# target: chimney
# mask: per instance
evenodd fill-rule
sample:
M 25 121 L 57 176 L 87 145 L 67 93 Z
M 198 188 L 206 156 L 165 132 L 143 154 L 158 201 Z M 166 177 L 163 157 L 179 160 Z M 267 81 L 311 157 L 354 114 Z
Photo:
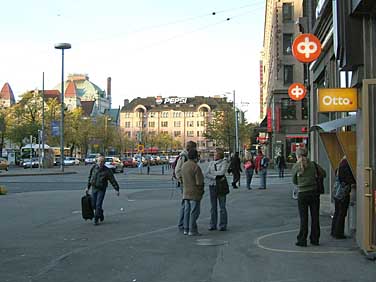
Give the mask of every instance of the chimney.
M 108 77 L 107 80 L 107 98 L 109 101 L 109 107 L 111 110 L 111 102 L 112 104 L 111 97 L 111 77 Z
M 129 99 L 124 99 L 124 106 L 127 106 L 129 103 Z

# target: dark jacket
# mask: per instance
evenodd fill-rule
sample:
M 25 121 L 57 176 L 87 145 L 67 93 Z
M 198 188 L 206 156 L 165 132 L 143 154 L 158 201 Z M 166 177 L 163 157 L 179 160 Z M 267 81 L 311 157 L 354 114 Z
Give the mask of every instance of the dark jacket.
M 339 165 L 338 171 L 338 175 L 340 182 L 344 182 L 347 184 L 352 185 L 350 184 L 355 184 L 356 182 L 350 167 L 347 159 L 342 159 Z
M 229 174 L 230 172 L 234 173 L 238 173 L 242 172 L 241 166 L 241 162 L 240 159 L 236 153 L 231 160 L 230 166 L 229 166 L 228 170 Z
M 119 186 L 111 170 L 105 166 L 104 165 L 101 169 L 97 164 L 93 165 L 90 171 L 87 188 L 90 189 L 91 186 L 94 190 L 99 190 L 103 191 L 107 189 L 108 184 L 108 180 L 110 182 L 116 191 L 119 191 Z

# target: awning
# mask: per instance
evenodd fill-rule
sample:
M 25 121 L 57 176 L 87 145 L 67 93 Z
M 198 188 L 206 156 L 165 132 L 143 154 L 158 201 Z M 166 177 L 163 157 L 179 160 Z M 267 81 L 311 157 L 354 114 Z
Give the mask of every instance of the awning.
M 325 132 L 329 132 L 341 127 L 348 126 L 356 124 L 356 115 L 351 115 L 344 118 L 333 120 L 326 122 L 320 124 L 314 125 L 310 127 L 310 131 L 318 130 L 319 131 Z

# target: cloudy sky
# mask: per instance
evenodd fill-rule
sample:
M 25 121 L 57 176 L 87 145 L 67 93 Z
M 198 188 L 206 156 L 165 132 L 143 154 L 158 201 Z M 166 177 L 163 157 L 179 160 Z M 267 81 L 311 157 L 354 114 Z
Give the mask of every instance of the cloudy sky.
M 212 96 L 235 92 L 237 105 L 244 110 L 249 121 L 257 121 L 259 117 L 259 63 L 262 46 L 264 17 L 264 0 L 191 0 L 187 1 L 173 0 L 67 0 L 61 1 L 39 0 L 21 0 L 2 3 L 2 15 L 0 19 L 0 34 L 2 39 L 0 55 L 0 88 L 6 82 L 10 83 L 16 97 L 26 91 L 42 87 L 42 73 L 45 72 L 45 89 L 51 89 L 61 81 L 61 51 L 54 49 L 55 43 L 68 42 L 73 48 L 65 52 L 65 75 L 72 73 L 87 73 L 92 82 L 105 90 L 107 77 L 112 77 L 113 108 L 123 105 L 123 100 L 139 97 L 156 96 Z

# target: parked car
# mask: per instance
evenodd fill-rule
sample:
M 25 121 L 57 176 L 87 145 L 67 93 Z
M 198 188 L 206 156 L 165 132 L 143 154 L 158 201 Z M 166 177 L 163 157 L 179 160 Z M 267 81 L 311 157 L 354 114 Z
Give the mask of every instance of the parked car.
M 111 169 L 114 173 L 119 172 L 124 172 L 124 166 L 122 161 L 117 157 L 105 157 L 105 166 Z
M 0 170 L 4 170 L 8 171 L 9 167 L 9 163 L 8 163 L 7 159 L 3 158 L 0 158 Z
M 96 162 L 96 161 L 98 154 L 91 154 L 87 155 L 87 156 L 84 161 L 85 165 L 91 164 L 95 164 Z
M 66 166 L 75 165 L 79 165 L 80 163 L 80 162 L 77 158 L 73 157 L 65 157 L 64 160 L 64 165 Z
M 159 164 L 167 164 L 168 162 L 168 160 L 166 156 L 161 155 L 160 157 L 159 155 Z
M 178 156 L 170 156 L 168 160 L 169 164 L 172 165 L 175 161 Z
M 39 167 L 39 159 L 37 158 L 33 158 L 31 159 L 25 159 L 23 160 L 23 164 L 22 164 L 24 169 L 29 168 L 35 168 Z
M 137 167 L 137 162 L 135 158 L 131 157 L 127 157 L 122 160 L 123 162 L 124 167 Z

